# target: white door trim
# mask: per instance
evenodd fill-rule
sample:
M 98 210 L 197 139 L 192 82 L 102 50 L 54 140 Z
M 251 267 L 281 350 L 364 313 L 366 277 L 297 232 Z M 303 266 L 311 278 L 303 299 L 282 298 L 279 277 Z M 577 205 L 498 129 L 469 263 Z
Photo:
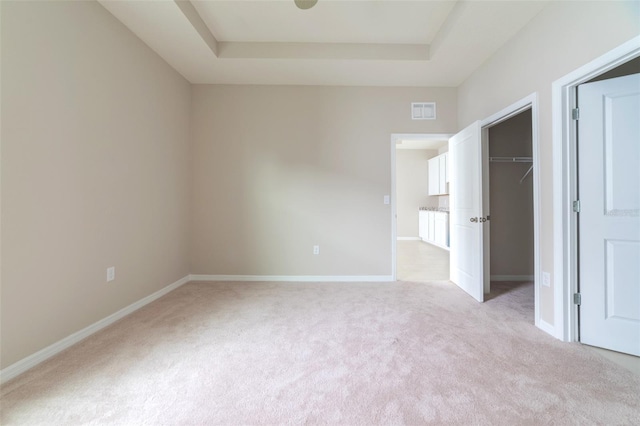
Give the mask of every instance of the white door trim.
M 540 254 L 540 229 L 541 217 L 540 194 L 540 173 L 539 160 L 540 156 L 539 143 L 539 118 L 538 97 L 537 93 L 533 93 L 481 121 L 481 127 L 483 131 L 483 145 L 487 146 L 485 138 L 488 133 L 486 129 L 502 122 L 526 110 L 531 109 L 532 129 L 533 192 L 534 252 L 534 317 L 535 325 L 546 332 L 550 331 L 551 326 L 542 320 L 540 316 L 540 287 L 541 283 Z M 488 159 L 483 159 L 484 164 L 488 164 Z M 486 148 L 483 152 L 486 156 L 488 152 Z M 487 189 L 483 187 L 483 192 Z
M 397 217 L 396 186 L 396 137 L 392 133 L 391 138 L 391 192 L 390 190 L 391 198 L 391 253 L 392 257 L 391 272 L 392 281 L 397 281 Z
M 553 277 L 554 289 L 554 336 L 564 341 L 576 341 L 578 337 L 577 310 L 572 300 L 572 294 L 577 290 L 577 221 L 571 205 L 577 194 L 576 155 L 576 133 L 575 124 L 571 117 L 571 111 L 575 106 L 577 86 L 634 58 L 640 56 L 640 36 L 636 37 L 552 83 L 552 124 L 553 158 L 553 195 L 554 273 Z

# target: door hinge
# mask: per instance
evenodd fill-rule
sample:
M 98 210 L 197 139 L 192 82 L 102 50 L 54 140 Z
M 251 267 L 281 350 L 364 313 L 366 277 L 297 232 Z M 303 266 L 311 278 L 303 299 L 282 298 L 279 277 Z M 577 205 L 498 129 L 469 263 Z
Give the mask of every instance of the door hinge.
M 579 213 L 580 211 L 580 202 L 579 200 L 575 200 L 574 202 L 573 200 L 572 206 L 573 212 Z
M 572 119 L 575 120 L 579 120 L 580 111 L 579 108 L 575 108 L 573 109 L 572 110 Z
M 574 293 L 573 297 L 573 301 L 575 305 L 581 305 L 581 293 Z

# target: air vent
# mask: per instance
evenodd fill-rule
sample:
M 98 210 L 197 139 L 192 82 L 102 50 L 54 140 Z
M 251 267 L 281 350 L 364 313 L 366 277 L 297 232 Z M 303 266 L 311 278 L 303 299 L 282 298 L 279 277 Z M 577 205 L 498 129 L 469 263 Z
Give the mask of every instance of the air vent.
M 436 102 L 418 102 L 411 104 L 411 114 L 413 120 L 436 120 Z

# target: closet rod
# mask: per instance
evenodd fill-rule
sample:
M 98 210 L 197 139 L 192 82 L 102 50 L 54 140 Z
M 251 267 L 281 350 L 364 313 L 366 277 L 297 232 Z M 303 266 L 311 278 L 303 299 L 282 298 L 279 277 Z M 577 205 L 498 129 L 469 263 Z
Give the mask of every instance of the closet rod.
M 490 162 L 504 162 L 517 163 L 521 163 L 532 162 L 532 157 L 490 157 Z

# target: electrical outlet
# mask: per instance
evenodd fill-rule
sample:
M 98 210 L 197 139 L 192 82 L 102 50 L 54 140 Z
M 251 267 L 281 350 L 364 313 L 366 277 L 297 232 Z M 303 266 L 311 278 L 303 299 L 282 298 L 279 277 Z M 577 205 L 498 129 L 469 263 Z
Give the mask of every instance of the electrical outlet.
M 542 275 L 543 280 L 542 285 L 546 287 L 550 287 L 551 277 L 550 278 L 550 273 L 547 272 L 543 272 Z
M 383 203 L 386 205 L 389 205 L 390 203 L 390 196 L 388 195 L 384 195 L 383 199 Z
M 313 254 L 315 255 L 319 255 L 320 250 L 319 245 L 314 245 L 313 248 Z
M 107 268 L 107 282 L 110 282 L 115 280 L 115 267 L 111 267 Z

